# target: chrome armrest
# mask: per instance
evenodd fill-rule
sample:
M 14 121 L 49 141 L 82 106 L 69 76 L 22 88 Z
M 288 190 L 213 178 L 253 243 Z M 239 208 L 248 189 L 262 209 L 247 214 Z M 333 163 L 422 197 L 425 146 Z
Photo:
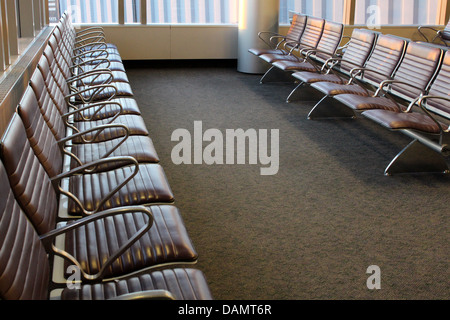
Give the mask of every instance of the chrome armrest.
M 70 117 L 77 114 L 80 114 L 82 121 L 92 121 L 93 117 L 101 111 L 105 106 L 109 105 L 113 105 L 118 106 L 118 110 L 114 115 L 112 118 L 116 119 L 119 115 L 123 113 L 123 107 L 121 103 L 117 101 L 103 101 L 99 102 L 83 106 L 84 107 L 72 106 L 75 110 L 73 110 L 62 115 L 62 118 L 66 121 Z M 88 110 L 93 108 L 97 108 L 91 117 L 85 117 L 82 113 L 83 111 Z
M 114 79 L 112 72 L 110 69 L 94 69 L 90 71 L 87 71 L 78 75 L 73 76 L 66 79 L 66 81 L 69 85 L 71 83 L 80 81 L 83 85 L 86 85 L 83 80 L 92 77 L 91 81 L 94 80 L 103 75 L 107 75 L 108 76 L 105 81 L 101 84 L 110 84 Z
M 91 50 L 84 50 L 80 53 L 73 53 L 75 54 L 71 57 L 73 63 L 77 65 L 78 61 L 82 61 L 82 62 L 86 59 L 98 59 L 96 58 L 108 59 L 109 55 L 109 52 L 105 49 L 95 49 Z
M 83 216 L 88 216 L 97 213 L 100 209 L 108 200 L 134 177 L 138 173 L 139 169 L 139 165 L 136 159 L 130 156 L 121 156 L 117 157 L 111 157 L 97 160 L 83 165 L 57 175 L 51 178 L 52 185 L 54 186 L 55 190 L 59 191 L 59 193 L 65 195 L 69 198 L 74 201 L 81 210 Z M 119 161 L 124 165 L 134 165 L 134 169 L 129 176 L 124 178 L 122 182 L 119 183 L 114 187 L 97 203 L 96 208 L 90 211 L 86 209 L 78 198 L 73 194 L 67 190 L 62 189 L 60 185 L 61 180 L 75 176 L 75 175 L 86 174 L 85 171 L 90 170 L 94 167 L 110 162 L 114 162 Z
M 109 129 L 114 129 L 121 128 L 125 133 L 122 139 L 126 140 L 130 134 L 129 129 L 126 125 L 118 123 L 111 123 L 97 126 L 83 131 L 79 131 L 69 136 L 64 137 L 57 141 L 61 149 L 70 141 L 76 139 L 80 138 L 84 144 L 94 143 L 98 143 L 95 140 L 98 135 L 102 132 Z M 97 131 L 93 139 L 87 140 L 82 137 L 85 135 L 91 133 Z
M 386 86 L 393 84 L 403 84 L 411 87 L 417 89 L 423 94 L 425 93 L 423 88 L 418 87 L 410 83 L 398 80 L 393 79 L 389 79 L 381 82 L 378 88 L 374 94 L 374 96 L 378 96 L 381 91 L 383 91 Z
M 105 39 L 104 36 L 91 36 L 84 38 L 81 40 L 79 40 L 74 42 L 74 47 L 77 48 L 81 46 L 85 46 L 90 44 L 93 43 L 105 43 Z
M 80 63 L 74 65 L 70 67 L 71 71 L 74 72 L 78 69 L 81 69 L 81 73 L 88 72 L 93 70 L 97 68 L 109 69 L 109 68 L 111 64 L 110 60 L 106 58 L 91 58 L 93 59 L 84 60 Z M 83 66 L 94 66 L 94 68 L 86 71 L 83 68 Z
M 87 104 L 94 100 L 97 94 L 107 88 L 113 88 L 114 90 L 113 94 L 107 99 L 103 99 L 103 101 L 108 101 L 115 97 L 117 93 L 117 89 L 114 85 L 110 84 L 106 84 L 104 85 L 99 85 L 93 86 L 79 90 L 78 89 L 71 86 L 72 93 L 66 96 L 65 95 L 66 102 L 72 106 L 71 102 L 71 98 L 78 96 L 80 98 L 81 102 L 82 103 Z M 83 93 L 92 92 L 93 90 L 93 93 L 91 94 L 89 99 L 86 99 L 83 95 Z
M 91 27 L 85 28 L 76 32 L 77 37 L 78 36 L 82 36 L 84 33 L 88 33 L 94 30 L 97 30 L 99 32 L 103 32 L 103 27 L 99 26 L 95 26 Z
M 450 103 L 450 97 L 440 96 L 424 95 L 419 98 L 418 99 L 418 104 L 422 111 L 434 121 L 439 127 L 441 131 L 441 135 L 443 135 L 445 133 L 450 133 L 450 123 L 448 128 L 443 128 L 441 123 L 438 121 L 436 119 L 429 110 L 426 105 L 426 101 L 430 99 L 442 100 L 449 101 Z M 448 141 L 445 142 L 450 146 L 450 137 L 447 137 Z M 441 145 L 442 144 L 445 143 L 441 140 Z M 441 136 L 442 140 L 444 138 Z
M 91 281 L 103 279 L 106 270 L 113 263 L 151 228 L 153 224 L 154 220 L 152 212 L 147 208 L 143 206 L 126 206 L 128 207 L 123 207 L 106 210 L 98 212 L 94 215 L 75 220 L 59 228 L 53 230 L 39 237 L 40 238 L 47 252 L 52 254 L 52 252 L 61 257 L 68 260 L 78 268 L 84 280 Z M 116 215 L 123 215 L 129 213 L 136 213 L 139 212 L 145 214 L 148 218 L 147 222 L 114 253 L 110 255 L 106 261 L 102 265 L 99 271 L 95 274 L 86 273 L 79 262 L 70 254 L 66 251 L 58 248 L 54 245 L 54 239 L 59 236 L 75 229 L 86 225 L 95 221 Z M 164 296 L 160 293 L 162 298 Z

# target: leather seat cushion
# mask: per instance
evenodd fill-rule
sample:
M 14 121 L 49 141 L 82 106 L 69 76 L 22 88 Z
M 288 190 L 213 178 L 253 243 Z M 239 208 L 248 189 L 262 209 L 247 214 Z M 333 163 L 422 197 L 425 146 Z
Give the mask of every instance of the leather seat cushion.
M 110 281 L 105 283 L 88 285 L 84 285 L 78 290 L 63 289 L 62 296 L 62 300 L 99 300 L 110 299 L 125 294 L 150 290 L 162 289 L 171 292 L 177 300 L 212 300 L 212 296 L 202 272 L 196 269 L 183 269 L 179 268 L 175 269 L 169 269 L 155 272 L 117 281 Z
M 101 108 L 101 110 L 95 113 L 98 108 L 90 108 L 83 111 L 81 113 L 84 117 L 93 120 L 99 120 L 109 118 L 115 116 L 121 110 L 120 107 L 115 104 L 107 104 Z M 134 98 L 123 97 L 114 99 L 110 101 L 120 103 L 122 107 L 122 114 L 129 114 L 140 115 L 141 113 L 137 103 Z M 75 121 L 84 121 L 79 115 L 75 115 L 74 118 Z M 78 108 L 85 107 L 89 106 L 90 104 L 77 105 Z
M 352 109 L 361 111 L 365 110 L 376 109 L 390 110 L 395 112 L 399 112 L 407 108 L 401 105 L 399 106 L 389 98 L 382 97 L 364 96 L 353 94 L 341 94 L 334 97 L 337 100 L 343 103 Z
M 333 96 L 341 94 L 354 94 L 364 96 L 368 96 L 370 93 L 364 88 L 356 84 L 350 84 L 352 85 L 344 84 L 340 84 L 328 82 L 316 82 L 310 86 L 318 90 L 327 95 L 331 95 Z
M 163 169 L 159 164 L 140 164 L 138 173 L 126 184 L 118 191 L 112 195 L 100 209 L 102 210 L 130 205 L 141 205 L 155 203 L 169 203 L 174 201 L 174 197 Z M 77 197 L 83 205 L 85 209 L 91 211 L 98 207 L 100 201 L 116 186 L 122 182 L 134 172 L 134 166 L 128 166 L 109 171 L 96 173 L 71 176 L 69 180 L 69 191 Z M 69 200 L 68 207 L 68 213 L 79 217 L 82 213 L 79 207 L 73 200 Z
M 150 206 L 154 221 L 150 229 L 107 269 L 107 278 L 117 277 L 148 268 L 157 266 L 158 264 L 176 262 L 192 262 L 197 259 L 198 255 L 191 241 L 178 208 L 172 205 Z M 148 217 L 140 212 L 129 212 L 125 214 L 116 215 L 95 221 L 73 230 L 66 234 L 65 241 L 65 250 L 76 258 L 80 263 L 82 269 L 90 274 L 94 274 L 100 271 L 104 261 L 113 253 L 114 253 L 148 222 Z M 64 270 L 72 263 L 67 260 Z
M 146 136 L 129 136 L 124 143 L 123 143 L 108 157 L 123 156 L 131 156 L 141 163 L 159 163 L 159 158 L 150 137 Z M 98 143 L 76 144 L 71 146 L 71 152 L 77 156 L 83 163 L 88 163 L 98 159 L 118 144 L 121 140 L 120 138 Z M 102 165 L 96 169 L 104 171 L 115 169 L 122 166 L 120 162 L 113 162 L 115 163 Z M 73 158 L 71 164 L 71 168 L 74 168 L 79 165 Z
M 412 129 L 420 131 L 427 133 L 435 134 L 439 134 L 440 130 L 438 125 L 429 117 L 424 114 L 419 113 L 415 112 L 409 113 L 404 113 L 394 112 L 387 110 L 370 110 L 363 112 L 363 115 L 368 118 L 389 129 L 395 130 L 396 129 Z
M 312 64 L 306 61 L 296 61 L 284 60 L 274 61 L 273 66 L 274 66 L 282 70 L 287 71 L 305 71 L 314 72 L 316 69 Z
M 337 83 L 342 83 L 344 82 L 340 77 L 336 75 L 331 73 L 329 74 L 322 74 L 315 72 L 302 71 L 300 72 L 296 72 L 291 75 L 305 83 L 313 83 L 323 81 Z

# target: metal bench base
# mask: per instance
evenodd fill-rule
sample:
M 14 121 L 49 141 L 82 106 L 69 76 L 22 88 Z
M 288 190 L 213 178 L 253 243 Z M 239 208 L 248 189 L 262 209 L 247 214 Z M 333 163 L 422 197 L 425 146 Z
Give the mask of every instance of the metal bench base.
M 385 175 L 389 176 L 404 173 L 450 173 L 449 168 L 443 155 L 440 153 L 433 150 L 416 140 L 414 140 L 399 153 L 391 162 L 385 170 Z

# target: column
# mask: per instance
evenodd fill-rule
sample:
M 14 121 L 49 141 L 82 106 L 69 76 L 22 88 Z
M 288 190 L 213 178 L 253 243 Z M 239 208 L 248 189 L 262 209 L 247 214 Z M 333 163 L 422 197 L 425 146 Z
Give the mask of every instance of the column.
M 279 28 L 279 0 L 239 0 L 239 20 L 238 43 L 238 71 L 246 73 L 260 74 L 265 72 L 268 68 L 268 64 L 247 51 L 252 48 L 263 48 L 268 46 L 258 38 L 258 32 L 265 31 L 278 32 Z

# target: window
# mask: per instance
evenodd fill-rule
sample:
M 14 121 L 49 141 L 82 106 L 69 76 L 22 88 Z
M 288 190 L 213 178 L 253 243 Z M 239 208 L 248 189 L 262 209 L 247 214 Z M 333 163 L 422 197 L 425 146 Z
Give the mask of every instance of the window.
M 88 24 L 103 23 L 105 24 L 118 23 L 118 0 L 56 0 L 52 2 L 59 2 L 59 12 L 67 11 L 71 13 L 73 23 L 78 24 Z M 48 1 L 50 6 L 52 1 Z
M 238 0 L 141 0 L 145 2 L 147 22 L 149 24 L 179 24 L 238 24 Z M 118 23 L 118 0 L 49 0 L 50 21 L 55 24 L 59 18 L 59 14 L 67 10 L 72 13 L 73 19 L 73 23 L 79 24 L 105 23 L 105 24 Z M 124 23 L 140 23 L 141 19 L 141 1 L 139 0 L 124 0 Z
M 195 24 L 238 24 L 238 0 L 147 0 L 147 23 L 170 23 L 174 24 L 178 23 Z
M 338 22 L 343 22 L 344 10 L 344 0 L 280 0 L 280 24 L 289 24 L 289 12 L 292 11 L 323 18 L 333 21 Z
M 125 0 L 124 4 L 125 6 L 124 12 L 125 17 L 124 19 L 125 23 L 129 24 L 130 23 L 140 23 L 140 9 L 141 11 L 140 5 L 140 1 L 138 0 Z
M 439 24 L 439 17 L 438 13 L 440 5 L 440 0 L 356 0 L 355 19 L 355 24 L 360 25 L 376 26 L 377 25 L 435 25 Z

